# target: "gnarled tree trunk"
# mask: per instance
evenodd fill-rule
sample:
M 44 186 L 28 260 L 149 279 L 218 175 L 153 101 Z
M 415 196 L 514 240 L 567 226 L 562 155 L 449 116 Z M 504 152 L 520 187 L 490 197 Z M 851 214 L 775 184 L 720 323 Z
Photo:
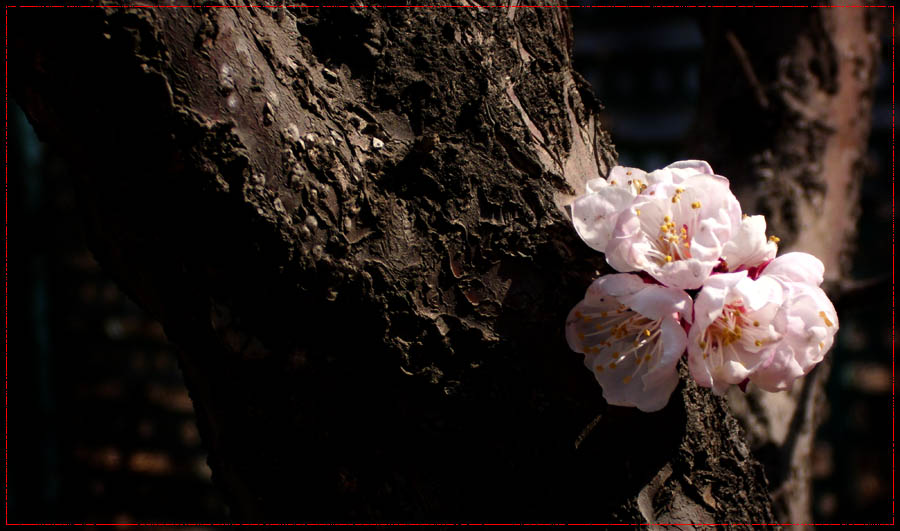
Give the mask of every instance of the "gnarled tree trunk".
M 215 478 L 239 520 L 541 520 L 705 523 L 773 521 L 763 469 L 752 457 L 724 401 L 687 381 L 663 411 L 653 414 L 604 405 L 599 387 L 564 341 L 563 319 L 604 264 L 573 232 L 564 207 L 589 178 L 604 174 L 616 159 L 613 146 L 595 118 L 598 105 L 571 65 L 570 14 L 562 8 L 307 8 L 19 10 L 10 15 L 10 74 L 15 95 L 43 138 L 65 152 L 76 173 L 91 249 L 127 292 L 162 322 L 170 339 L 183 349 L 180 360 L 197 410 Z

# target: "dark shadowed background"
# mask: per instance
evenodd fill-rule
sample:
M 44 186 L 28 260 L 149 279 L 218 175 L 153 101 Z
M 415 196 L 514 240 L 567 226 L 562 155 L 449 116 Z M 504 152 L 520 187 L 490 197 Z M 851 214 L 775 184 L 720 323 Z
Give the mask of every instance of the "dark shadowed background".
M 146 521 L 209 522 L 227 519 L 227 510 L 211 481 L 191 404 L 172 349 L 159 326 L 130 301 L 100 269 L 85 246 L 76 205 L 76 193 L 61 161 L 38 141 L 19 108 L 9 106 L 8 203 L 12 212 L 13 282 L 7 282 L 13 311 L 8 333 L 8 422 L 9 522 L 123 522 Z M 858 249 L 854 256 L 852 279 L 886 286 L 874 296 L 842 298 L 838 307 L 841 323 L 829 384 L 829 413 L 813 451 L 814 513 L 816 522 L 887 522 L 892 516 L 892 298 L 889 279 L 892 256 L 892 128 L 891 39 L 885 34 L 870 146 L 869 170 L 862 185 Z M 651 170 L 691 156 L 688 139 L 703 132 L 693 129 L 700 84 L 703 37 L 697 18 L 701 10 L 613 9 L 574 9 L 576 64 L 606 108 L 602 118 L 618 149 L 621 163 Z

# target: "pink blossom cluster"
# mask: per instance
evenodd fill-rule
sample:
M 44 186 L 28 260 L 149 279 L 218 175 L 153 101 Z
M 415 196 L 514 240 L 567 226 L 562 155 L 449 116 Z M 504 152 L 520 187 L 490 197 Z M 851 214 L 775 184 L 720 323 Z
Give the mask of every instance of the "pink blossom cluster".
M 678 382 L 677 362 L 686 353 L 691 376 L 700 385 L 721 396 L 731 384 L 752 384 L 771 392 L 789 389 L 793 381 L 809 372 L 831 347 L 839 322 L 834 307 L 822 289 L 824 265 L 810 254 L 795 252 L 776 257 L 778 238 L 767 236 L 764 216 L 744 216 L 726 178 L 714 174 L 707 162 L 688 159 L 648 173 L 639 169 L 616 166 L 606 179 L 598 178 L 587 182 L 587 193 L 577 198 L 571 207 L 575 230 L 590 247 L 605 254 L 608 264 L 621 273 L 601 276 L 590 285 L 583 300 L 572 309 L 565 324 L 569 347 L 585 356 L 585 364 L 593 372 L 608 403 L 652 412 L 665 407 Z

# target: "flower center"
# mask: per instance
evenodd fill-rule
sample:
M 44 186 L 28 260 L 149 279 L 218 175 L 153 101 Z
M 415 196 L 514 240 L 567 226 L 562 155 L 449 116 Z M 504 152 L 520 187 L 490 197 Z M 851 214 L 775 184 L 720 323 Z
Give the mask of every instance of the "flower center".
M 741 347 L 755 352 L 771 340 L 767 328 L 762 326 L 758 320 L 751 316 L 740 299 L 724 306 L 722 313 L 704 332 L 698 342 L 703 354 L 703 358 L 707 359 L 712 354 L 721 356 L 726 349 L 733 348 L 734 343 L 739 343 Z
M 662 319 L 652 320 L 621 305 L 615 311 L 576 312 L 576 318 L 582 320 L 578 329 L 585 330 L 578 335 L 585 346 L 584 354 L 602 354 L 596 359 L 595 369 L 601 373 L 607 370 L 615 370 L 628 361 L 634 360 L 634 369 L 624 376 L 623 383 L 628 384 L 643 364 L 658 360 L 663 347 L 659 337 L 661 333 L 660 324 Z
M 682 224 L 679 228 L 670 215 L 666 215 L 659 227 L 659 231 L 657 237 L 651 240 L 652 248 L 648 254 L 661 265 L 684 259 L 691 258 L 690 246 L 691 238 L 691 228 L 686 224 Z

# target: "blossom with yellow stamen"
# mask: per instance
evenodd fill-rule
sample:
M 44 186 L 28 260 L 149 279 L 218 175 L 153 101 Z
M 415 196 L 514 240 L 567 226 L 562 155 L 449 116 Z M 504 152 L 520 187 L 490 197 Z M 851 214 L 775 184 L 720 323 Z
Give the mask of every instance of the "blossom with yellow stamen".
M 695 317 L 688 339 L 689 366 L 693 377 L 699 385 L 712 388 L 715 393 L 723 394 L 729 385 L 749 381 L 768 391 L 779 391 L 789 389 L 793 381 L 807 373 L 820 362 L 831 345 L 838 326 L 837 315 L 831 302 L 819 286 L 824 268 L 819 260 L 805 253 L 788 253 L 764 265 L 756 279 L 750 278 L 748 271 L 714 275 L 705 283 L 694 304 Z
M 698 289 L 718 264 L 724 246 L 741 227 L 741 212 L 739 203 L 730 190 L 727 179 L 714 175 L 698 174 L 686 178 L 679 183 L 661 183 L 651 186 L 646 193 L 636 197 L 631 206 L 620 214 L 605 248 L 607 263 L 620 272 L 644 271 L 664 285 L 684 289 Z M 641 210 L 641 216 L 633 215 L 634 210 Z
M 775 258 L 762 269 L 759 278 L 771 278 L 780 282 L 784 290 L 784 300 L 777 319 L 785 327 L 783 338 L 776 346 L 771 362 L 756 371 L 750 380 L 763 389 L 772 392 L 789 389 L 793 381 L 806 374 L 822 360 L 832 345 L 839 326 L 838 316 L 832 303 L 820 287 L 824 274 L 824 266 L 817 258 L 806 253 L 793 252 Z
M 678 381 L 676 366 L 685 348 L 687 337 L 681 325 L 682 320 L 690 320 L 692 299 L 683 291 L 655 284 L 647 284 L 638 275 L 624 274 L 605 275 L 594 281 L 588 289 L 584 299 L 573 308 L 566 322 L 566 335 L 570 348 L 585 355 L 585 365 L 592 370 L 603 391 L 604 397 L 609 404 L 637 407 L 643 411 L 656 411 L 665 406 Z M 584 321 L 586 316 L 599 325 L 594 327 Z
M 770 279 L 751 280 L 745 270 L 741 272 L 717 274 L 708 279 L 696 299 L 694 320 L 688 338 L 688 359 L 692 376 L 702 387 L 711 387 L 716 394 L 723 394 L 731 384 L 739 384 L 752 375 L 753 371 L 765 366 L 773 357 L 775 345 L 782 338 L 783 332 L 774 321 L 783 301 L 783 289 L 777 281 Z
M 577 232 L 586 243 L 597 251 L 604 252 L 615 227 L 618 216 L 630 207 L 635 198 L 648 192 L 649 188 L 660 183 L 679 184 L 687 178 L 697 174 L 710 175 L 714 173 L 706 161 L 691 160 L 677 162 L 658 170 L 649 173 L 637 168 L 615 166 L 607 177 L 592 179 L 586 183 L 586 193 L 575 200 L 572 205 L 572 219 Z M 640 207 L 631 211 L 636 217 L 641 215 Z

